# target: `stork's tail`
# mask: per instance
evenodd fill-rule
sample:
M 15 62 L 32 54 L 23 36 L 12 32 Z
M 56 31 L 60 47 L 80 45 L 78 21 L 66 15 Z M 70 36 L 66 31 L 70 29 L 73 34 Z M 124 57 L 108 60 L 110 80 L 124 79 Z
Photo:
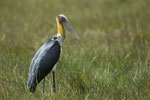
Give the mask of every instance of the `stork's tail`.
M 32 76 L 30 72 L 27 84 L 27 86 L 30 92 L 34 93 L 36 89 L 37 84 L 35 76 L 34 78 L 33 75 Z

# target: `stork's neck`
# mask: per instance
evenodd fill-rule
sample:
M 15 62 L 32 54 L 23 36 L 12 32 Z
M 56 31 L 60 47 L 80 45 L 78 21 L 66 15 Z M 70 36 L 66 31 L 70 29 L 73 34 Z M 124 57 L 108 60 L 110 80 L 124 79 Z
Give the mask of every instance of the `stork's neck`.
M 57 28 L 57 34 L 59 34 L 63 36 L 65 39 L 65 30 L 63 25 L 61 24 L 60 23 L 58 18 L 56 18 Z
M 60 44 L 61 45 L 62 45 L 65 38 L 60 34 L 58 34 L 56 35 L 57 39 L 57 40 Z

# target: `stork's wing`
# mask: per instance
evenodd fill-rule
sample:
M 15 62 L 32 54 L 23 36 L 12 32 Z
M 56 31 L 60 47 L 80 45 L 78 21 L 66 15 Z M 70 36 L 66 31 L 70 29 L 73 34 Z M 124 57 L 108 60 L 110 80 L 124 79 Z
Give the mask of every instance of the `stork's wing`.
M 35 87 L 36 87 L 37 83 L 39 83 L 53 68 L 59 59 L 61 50 L 61 47 L 58 41 L 53 40 L 49 39 L 38 51 L 35 55 L 34 58 L 33 58 L 31 63 L 29 76 L 28 81 L 28 87 L 29 89 Z

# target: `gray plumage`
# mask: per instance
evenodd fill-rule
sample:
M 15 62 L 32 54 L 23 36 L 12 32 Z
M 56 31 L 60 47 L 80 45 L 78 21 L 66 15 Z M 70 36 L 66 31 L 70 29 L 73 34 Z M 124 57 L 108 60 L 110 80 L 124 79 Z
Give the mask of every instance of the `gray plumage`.
M 59 40 L 57 36 L 54 36 L 50 39 L 46 41 L 36 53 L 31 62 L 30 67 L 29 75 L 28 80 L 28 84 L 27 82 L 28 87 L 31 92 L 35 92 L 37 84 L 40 83 L 41 80 L 44 79 L 47 74 L 52 71 L 53 68 L 56 64 L 59 59 L 61 51 L 61 45 Z

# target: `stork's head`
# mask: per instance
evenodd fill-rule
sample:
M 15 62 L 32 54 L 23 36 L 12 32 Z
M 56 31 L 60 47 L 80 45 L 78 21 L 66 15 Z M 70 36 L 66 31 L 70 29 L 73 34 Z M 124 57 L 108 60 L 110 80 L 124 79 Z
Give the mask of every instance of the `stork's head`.
M 66 28 L 69 32 L 73 34 L 73 36 L 77 38 L 79 41 L 80 39 L 72 27 L 69 21 L 65 15 L 61 14 L 60 13 L 57 17 L 56 15 L 56 20 L 58 32 L 57 34 L 61 34 L 64 38 L 65 36 L 65 29 L 63 28 Z

